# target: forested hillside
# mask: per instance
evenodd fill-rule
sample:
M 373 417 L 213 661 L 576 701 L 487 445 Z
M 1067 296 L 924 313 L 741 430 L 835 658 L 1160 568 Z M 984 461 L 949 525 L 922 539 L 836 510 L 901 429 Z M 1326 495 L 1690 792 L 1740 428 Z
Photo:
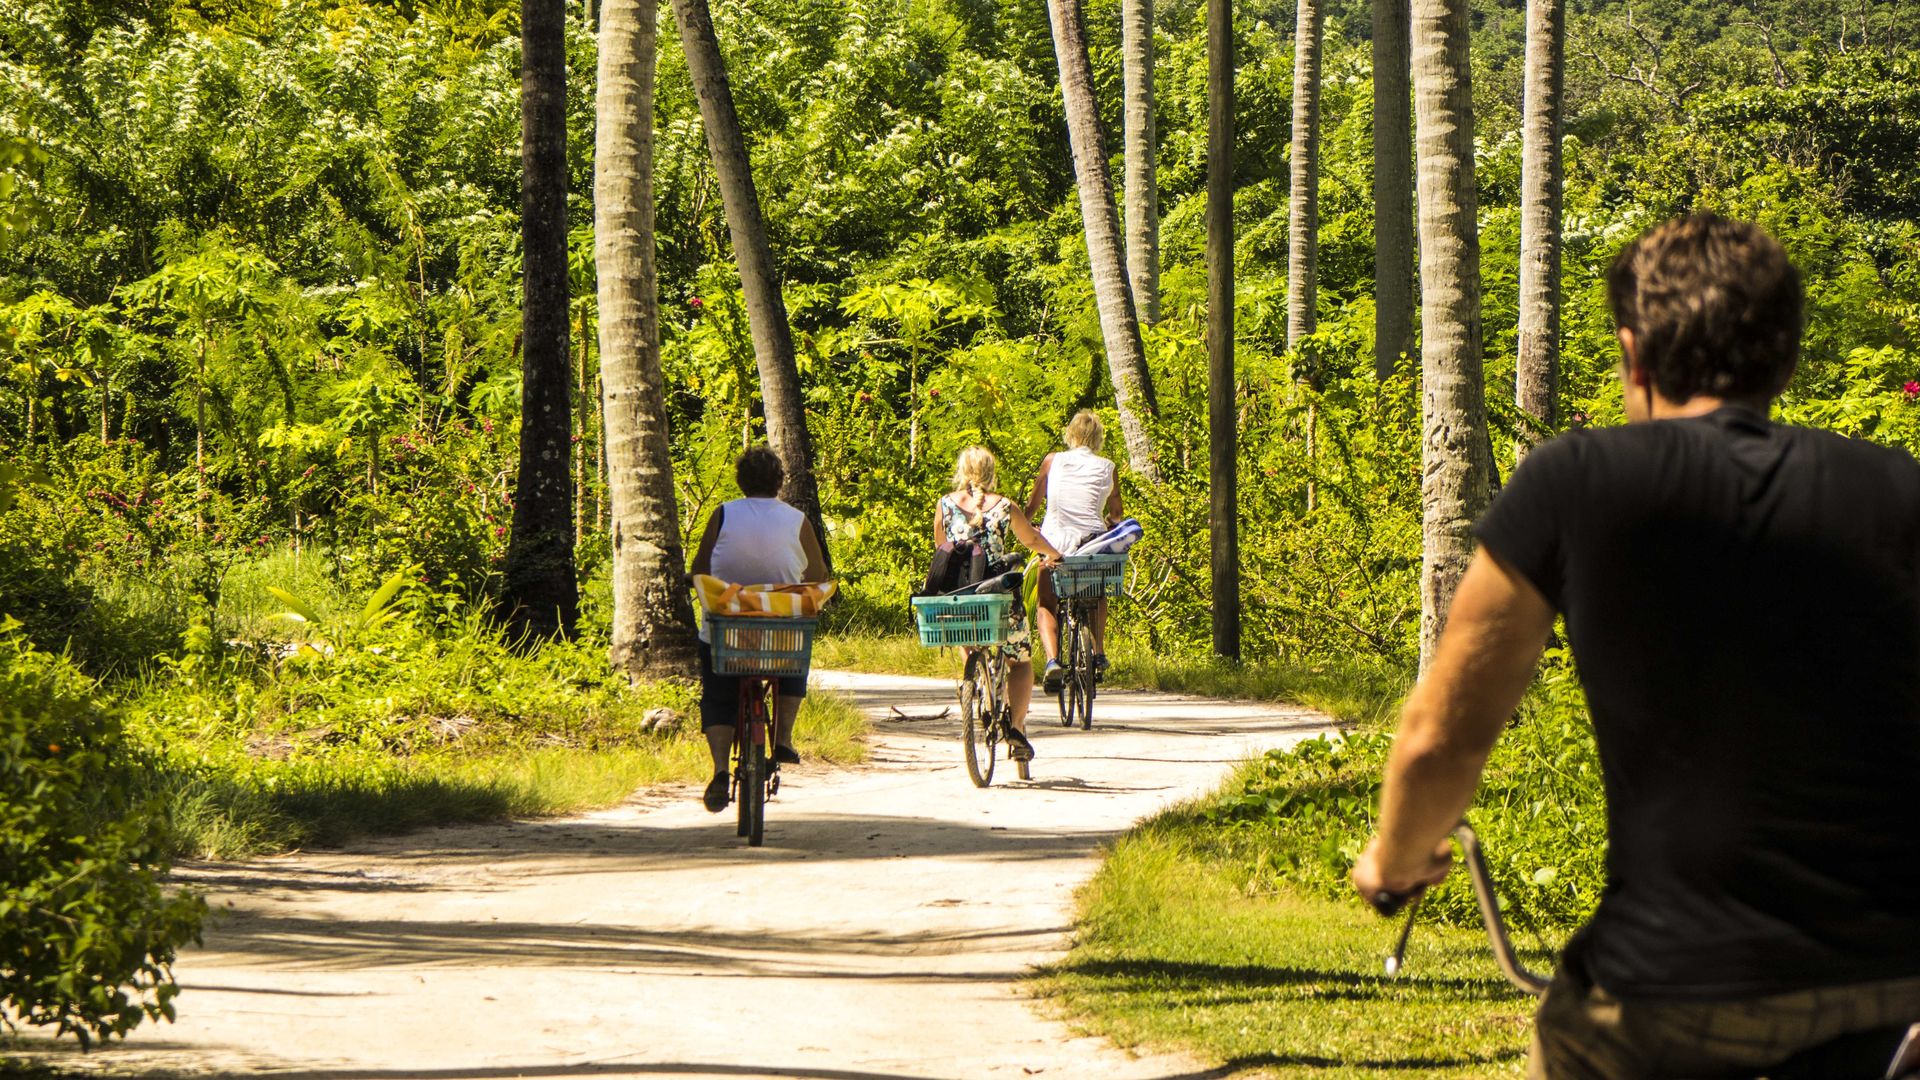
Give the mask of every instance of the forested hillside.
M 184 849 L 247 850 L 328 837 L 312 809 L 347 790 L 370 805 L 421 780 L 417 758 L 545 747 L 614 751 L 657 740 L 641 716 L 685 690 L 631 685 L 607 666 L 610 543 L 594 256 L 595 3 L 568 4 L 566 93 L 575 536 L 584 612 L 574 641 L 516 650 L 491 620 L 512 525 L 522 415 L 520 7 L 489 0 L 0 0 L 0 601 L 5 647 L 91 675 L 155 765 L 146 781 L 192 823 Z M 985 443 L 1020 490 L 1076 408 L 1115 409 L 1046 0 L 725 0 L 713 10 L 792 326 L 830 552 L 845 595 L 828 618 L 837 627 L 900 631 L 928 555 L 927 517 L 961 447 Z M 1485 375 L 1495 473 L 1529 437 L 1622 419 L 1601 274 L 1619 246 L 1654 221 L 1697 208 L 1758 220 L 1780 237 L 1807 276 L 1811 326 L 1785 418 L 1920 449 L 1920 7 L 1902 0 L 1587 0 L 1568 7 L 1558 402 L 1543 422 L 1517 407 L 1524 19 L 1521 0 L 1476 0 L 1472 66 Z M 1420 650 L 1422 533 L 1421 358 L 1376 343 L 1373 6 L 1328 0 L 1319 81 L 1317 262 L 1308 331 L 1288 344 L 1295 5 L 1262 0 L 1237 5 L 1234 129 L 1235 382 L 1245 661 L 1407 674 Z M 1158 313 L 1141 331 L 1160 414 L 1147 425 L 1160 482 L 1125 471 L 1127 506 L 1147 525 L 1118 632 L 1168 661 L 1208 654 L 1207 11 L 1198 0 L 1163 0 L 1153 14 Z M 672 12 L 661 8 L 654 153 L 661 344 L 680 532 L 687 543 L 730 489 L 732 456 L 766 434 L 760 379 L 719 186 Z M 1116 179 L 1123 169 L 1121 3 L 1086 5 L 1094 88 Z M 1561 909 L 1590 902 L 1591 869 L 1561 879 Z M 460 812 L 501 812 L 497 791 Z M 1548 735 L 1585 747 L 1575 722 Z
M 318 546 L 362 588 L 405 566 L 454 602 L 485 595 L 502 545 L 517 405 L 517 43 L 513 10 L 490 3 L 98 4 L 13 2 L 5 13 L 6 123 L 37 154 L 12 202 L 35 215 L 0 254 L 9 375 L 0 423 L 17 450 L 71 470 L 31 537 L 79 588 L 103 575 L 166 575 L 214 552 Z M 1038 3 L 835 3 L 723 5 L 717 15 L 799 342 L 837 563 L 870 619 L 893 618 L 923 555 L 918 523 L 959 445 L 984 439 L 1023 476 L 1074 406 L 1102 401 L 1102 372 L 1044 6 Z M 1864 415 L 1860 395 L 1903 385 L 1912 325 L 1917 80 L 1906 49 L 1920 20 L 1906 5 L 1669 3 L 1576 8 L 1568 45 L 1565 423 L 1609 420 L 1611 347 L 1594 282 L 1612 248 L 1645 222 L 1696 205 L 1760 216 L 1786 238 L 1816 284 L 1813 342 L 1795 403 L 1829 421 Z M 1412 379 L 1371 380 L 1370 85 L 1365 4 L 1332 10 L 1324 92 L 1318 333 L 1287 355 L 1283 323 L 1291 9 L 1278 3 L 1240 7 L 1236 195 L 1244 492 L 1253 652 L 1341 647 L 1402 656 L 1408 645 Z M 659 77 L 658 220 L 668 379 L 686 530 L 718 494 L 720 465 L 754 424 L 755 384 L 724 224 L 683 64 L 666 33 Z M 1157 12 L 1164 319 L 1148 337 L 1168 416 L 1157 430 L 1170 483 L 1133 494 L 1161 524 L 1143 615 L 1169 646 L 1196 646 L 1185 613 L 1206 602 L 1188 527 L 1202 510 L 1200 337 L 1204 186 L 1204 39 L 1198 6 L 1175 2 Z M 1490 398 L 1510 401 L 1519 161 L 1519 5 L 1478 4 L 1476 84 Z M 590 574 L 602 560 L 590 223 L 593 41 L 575 13 L 569 63 L 582 562 Z M 1117 8 L 1088 10 L 1100 103 L 1119 130 Z M 1302 417 L 1313 394 L 1327 397 L 1328 451 L 1306 459 Z M 1315 475 L 1337 496 L 1306 516 L 1306 486 Z M 48 609 L 47 645 L 74 636 Z

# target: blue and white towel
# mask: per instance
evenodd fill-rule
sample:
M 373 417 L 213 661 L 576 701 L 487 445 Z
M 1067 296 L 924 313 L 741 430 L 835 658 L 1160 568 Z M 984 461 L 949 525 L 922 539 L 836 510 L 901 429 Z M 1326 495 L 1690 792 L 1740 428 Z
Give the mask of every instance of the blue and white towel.
M 1069 554 L 1078 555 L 1111 554 L 1124 553 L 1143 537 L 1145 531 L 1136 518 L 1126 518 L 1108 530 L 1088 540 Z

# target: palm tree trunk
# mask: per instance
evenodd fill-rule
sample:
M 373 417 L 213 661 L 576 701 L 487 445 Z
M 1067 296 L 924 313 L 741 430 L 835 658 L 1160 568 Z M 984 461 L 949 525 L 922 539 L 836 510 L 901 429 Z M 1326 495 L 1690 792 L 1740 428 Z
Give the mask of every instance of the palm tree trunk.
M 1318 0 L 1298 0 L 1295 38 L 1289 224 L 1288 350 L 1298 350 L 1317 327 L 1318 135 L 1323 20 Z M 1317 400 L 1308 405 L 1306 456 L 1311 469 L 1317 458 Z M 1306 488 L 1307 509 L 1312 511 L 1317 504 L 1317 486 L 1310 472 Z M 1308 366 L 1308 383 L 1316 392 L 1322 388 L 1317 365 Z
M 1422 668 L 1430 661 L 1449 605 L 1474 548 L 1469 529 L 1489 502 L 1491 466 L 1482 370 L 1482 343 L 1468 10 L 1470 0 L 1413 0 L 1412 39 L 1416 110 L 1423 370 L 1423 547 L 1420 651 Z
M 1295 42 L 1290 180 L 1288 321 L 1287 348 L 1294 351 L 1317 328 L 1318 128 L 1319 121 L 1322 41 L 1322 16 L 1319 0 L 1298 0 Z
M 1561 143 L 1564 76 L 1564 0 L 1529 0 L 1528 11 L 1524 105 L 1516 398 L 1519 408 L 1549 428 L 1555 425 L 1559 367 L 1561 230 L 1563 179 Z M 1535 439 L 1523 435 L 1516 450 L 1522 457 Z
M 572 538 L 573 486 L 569 466 L 572 419 L 568 338 L 570 326 L 567 248 L 565 109 L 565 0 L 522 0 L 522 222 L 523 256 L 522 422 L 511 538 L 503 567 L 503 598 L 511 628 L 539 636 L 571 633 L 577 616 L 578 597 Z
M 1154 73 L 1153 0 L 1122 0 L 1123 43 L 1125 196 L 1126 206 L 1126 250 L 1129 282 L 1138 320 L 1144 326 L 1154 325 L 1159 319 L 1158 274 L 1158 203 L 1157 194 Z
M 206 410 L 205 401 L 206 365 L 207 346 L 203 337 L 197 343 L 196 358 L 195 405 L 195 521 L 197 534 L 204 534 L 206 530 L 205 510 L 207 501 L 206 484 L 205 451 Z M 30 403 L 28 423 L 28 441 L 32 438 L 33 420 Z M 377 437 L 371 441 L 372 452 L 377 453 Z
M 600 365 L 612 516 L 613 582 L 612 666 L 634 678 L 691 674 L 696 666 L 695 639 L 675 493 L 659 342 L 653 184 L 654 73 L 657 44 L 657 0 L 602 0 L 597 71 L 595 159 L 595 261 L 598 281 Z
M 1234 247 L 1232 169 L 1234 78 L 1232 0 L 1208 0 L 1208 196 L 1207 209 L 1209 401 L 1209 461 L 1211 560 L 1213 603 L 1213 647 L 1216 655 L 1236 662 L 1241 656 L 1240 572 L 1237 521 L 1237 424 L 1234 349 Z
M 1372 0 L 1373 30 L 1372 51 L 1374 88 L 1373 143 L 1374 158 L 1376 375 L 1383 380 L 1390 376 L 1402 356 L 1410 356 L 1414 348 L 1413 321 L 1414 248 L 1411 162 L 1413 157 L 1410 109 L 1410 0 Z
M 770 445 L 782 461 L 786 475 L 780 497 L 806 514 L 824 546 L 827 540 L 813 467 L 813 457 L 791 332 L 743 137 L 707 0 L 673 0 L 680 36 L 703 121 L 741 279 L 756 356 Z
M 1049 10 L 1095 296 L 1123 434 L 1133 469 L 1155 484 L 1160 478 L 1145 420 L 1158 415 L 1154 389 L 1146 363 L 1134 302 L 1120 248 L 1120 230 L 1092 81 L 1080 0 L 1047 0 Z

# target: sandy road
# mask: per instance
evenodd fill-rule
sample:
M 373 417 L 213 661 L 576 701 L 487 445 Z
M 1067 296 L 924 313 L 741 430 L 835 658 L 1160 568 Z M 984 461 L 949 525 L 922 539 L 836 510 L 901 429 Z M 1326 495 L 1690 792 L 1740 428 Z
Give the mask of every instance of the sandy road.
M 123 1046 L 91 1055 L 88 1064 L 113 1070 L 378 1080 L 599 1076 L 890 1078 L 1054 1077 L 1183 1078 L 1211 1075 L 1191 1060 L 1134 1056 L 1073 1032 L 1019 995 L 1021 973 L 1060 954 L 1068 940 L 1072 892 L 1095 870 L 1097 846 L 1156 809 L 1212 788 L 1237 760 L 1325 728 L 1325 718 L 1309 711 L 1118 691 L 1100 698 L 1093 732 L 1062 730 L 1049 712 L 1037 718 L 1034 781 L 1018 783 L 1006 766 L 989 790 L 974 789 L 965 774 L 955 723 L 879 721 L 870 763 L 857 769 L 794 767 L 768 813 L 768 845 L 754 851 L 735 838 L 732 815 L 708 816 L 691 788 L 649 792 L 616 809 L 570 819 L 431 830 L 338 852 L 184 869 L 224 916 L 180 963 L 180 1022 L 144 1028 Z M 952 699 L 948 682 L 816 672 L 816 683 L 844 689 L 878 717 L 894 704 L 913 714 L 936 712 Z

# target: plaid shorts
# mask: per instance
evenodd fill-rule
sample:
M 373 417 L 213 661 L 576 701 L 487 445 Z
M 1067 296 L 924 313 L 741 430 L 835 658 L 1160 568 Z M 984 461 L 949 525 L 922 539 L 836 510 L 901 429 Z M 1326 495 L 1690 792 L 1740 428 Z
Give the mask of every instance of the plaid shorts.
M 1776 1077 L 1819 1077 L 1829 1080 L 1882 1078 L 1908 1026 L 1920 1022 L 1920 977 L 1815 989 L 1750 999 L 1714 1002 L 1622 1000 L 1588 981 L 1575 964 L 1562 964 L 1538 1009 L 1527 1075 L 1530 1080 L 1640 1080 L 1751 1076 L 1762 1071 Z M 1818 1063 L 1795 1056 L 1820 1047 Z

